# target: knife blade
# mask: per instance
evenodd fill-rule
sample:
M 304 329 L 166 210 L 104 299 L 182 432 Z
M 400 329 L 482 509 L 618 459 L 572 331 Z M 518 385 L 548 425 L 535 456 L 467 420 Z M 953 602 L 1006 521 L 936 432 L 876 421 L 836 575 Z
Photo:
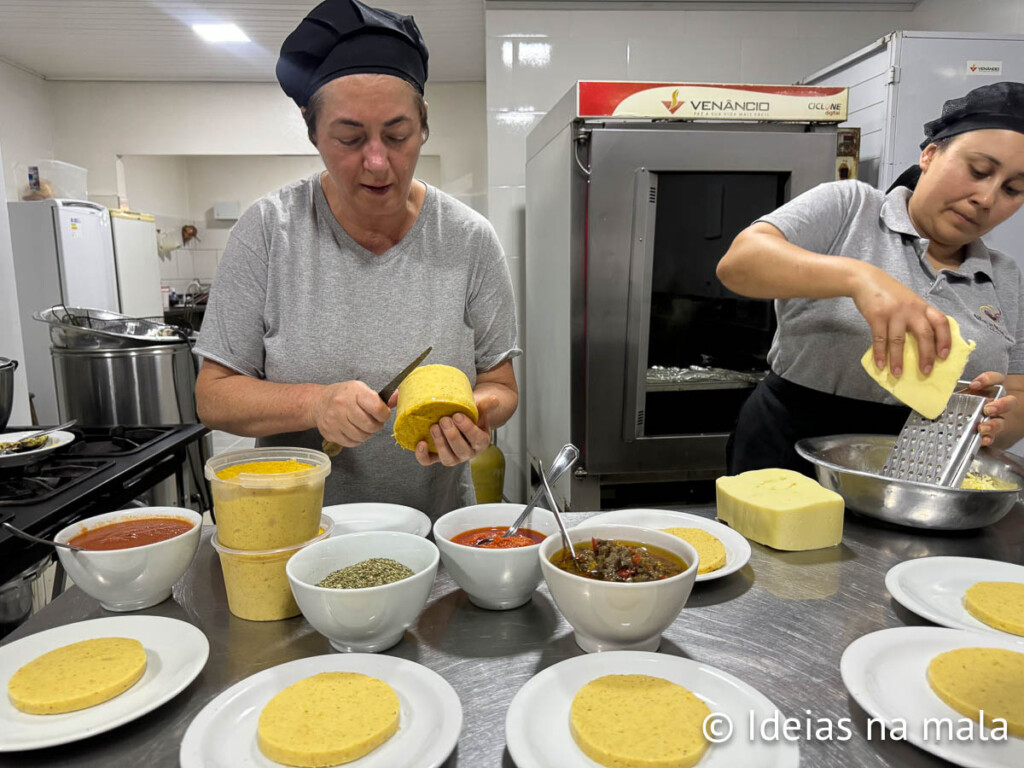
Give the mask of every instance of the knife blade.
M 428 346 L 414 361 L 407 366 L 378 392 L 378 395 L 386 404 L 393 394 L 404 380 L 413 370 L 419 366 L 432 350 L 432 346 Z M 325 454 L 332 458 L 339 454 L 342 449 L 342 445 L 325 440 L 322 443 L 322 449 Z
M 378 393 L 380 398 L 386 403 L 388 402 L 394 392 L 409 374 L 422 363 L 432 350 L 432 346 L 428 346 L 412 363 L 407 366 L 382 389 Z

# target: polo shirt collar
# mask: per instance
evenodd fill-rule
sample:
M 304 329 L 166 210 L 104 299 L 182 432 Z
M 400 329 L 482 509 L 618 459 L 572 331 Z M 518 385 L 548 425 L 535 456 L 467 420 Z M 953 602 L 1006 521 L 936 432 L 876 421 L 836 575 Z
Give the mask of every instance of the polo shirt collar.
M 914 238 L 924 246 L 918 254 L 924 264 L 927 240 L 921 237 L 914 227 L 908 211 L 908 202 L 912 193 L 909 188 L 901 186 L 893 189 L 885 196 L 880 213 L 881 222 L 892 231 Z M 980 238 L 969 243 L 966 247 L 966 258 L 959 270 L 954 273 L 966 277 L 973 277 L 981 273 L 991 282 L 993 271 L 990 252 Z
M 881 208 L 880 217 L 883 223 L 892 231 L 920 239 L 920 235 L 915 229 L 908 212 L 908 202 L 912 192 L 908 187 L 899 186 L 887 193 Z

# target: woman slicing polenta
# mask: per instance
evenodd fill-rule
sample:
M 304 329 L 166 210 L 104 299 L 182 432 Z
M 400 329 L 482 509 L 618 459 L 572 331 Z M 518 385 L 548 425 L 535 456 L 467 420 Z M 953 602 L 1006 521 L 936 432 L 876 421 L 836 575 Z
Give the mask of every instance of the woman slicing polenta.
M 300 110 L 310 139 L 324 162 L 325 170 L 265 196 L 245 212 L 232 231 L 217 272 L 196 351 L 205 359 L 196 384 L 198 413 L 206 426 L 257 439 L 260 446 L 298 446 L 319 449 L 325 439 L 344 448 L 334 459 L 324 490 L 324 504 L 374 500 L 412 506 L 434 517 L 476 501 L 468 462 L 490 445 L 490 430 L 504 424 L 515 411 L 519 397 L 511 358 L 519 354 L 511 277 L 496 233 L 485 218 L 461 202 L 413 177 L 428 130 L 425 92 L 428 50 L 413 18 L 351 0 L 329 0 L 316 6 L 284 41 L 277 67 L 278 82 Z M 399 394 L 384 402 L 377 394 L 427 346 L 433 347 L 429 362 L 445 364 L 427 371 L 441 389 L 464 391 L 451 409 L 405 408 Z M 395 424 L 395 435 L 408 450 L 399 447 L 388 428 L 396 408 L 430 420 L 425 426 Z
M 844 433 L 898 434 L 909 413 L 905 401 L 931 419 L 941 412 L 957 379 L 970 379 L 973 391 L 1002 383 L 1008 394 L 985 405 L 986 421 L 979 425 L 983 445 L 1010 446 L 1024 435 L 1024 410 L 1017 408 L 1017 395 L 1024 391 L 1024 277 L 1012 258 L 988 248 L 980 238 L 1016 212 L 1024 201 L 1024 83 L 1004 82 L 978 87 L 963 97 L 945 102 L 941 117 L 926 124 L 919 164 L 901 175 L 886 194 L 858 181 L 831 182 L 808 191 L 741 231 L 718 266 L 718 276 L 728 288 L 744 296 L 776 299 L 778 330 L 768 357 L 772 369 L 743 407 L 728 447 L 728 474 L 779 466 L 814 474 L 793 448 L 799 439 Z

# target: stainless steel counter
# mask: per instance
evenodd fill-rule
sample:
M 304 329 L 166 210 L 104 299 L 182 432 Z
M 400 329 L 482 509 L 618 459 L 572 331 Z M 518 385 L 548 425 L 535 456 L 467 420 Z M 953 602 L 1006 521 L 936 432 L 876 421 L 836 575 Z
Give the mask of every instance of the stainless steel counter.
M 839 673 L 839 658 L 847 645 L 861 635 L 886 627 L 929 624 L 896 605 L 883 586 L 886 570 L 903 560 L 932 555 L 972 556 L 1024 563 L 1024 510 L 1018 505 L 1000 523 L 983 530 L 947 534 L 892 528 L 847 514 L 843 545 L 835 549 L 802 553 L 780 553 L 754 544 L 749 566 L 729 577 L 696 585 L 687 605 L 665 635 L 659 652 L 687 657 L 719 667 L 764 692 L 789 718 L 852 718 L 854 737 L 847 742 L 800 741 L 803 768 L 949 765 L 906 743 L 864 739 L 866 716 L 847 694 Z M 464 727 L 456 750 L 445 765 L 478 768 L 514 766 L 504 743 L 505 713 L 514 694 L 534 673 L 581 652 L 543 585 L 528 605 L 508 612 L 490 612 L 474 607 L 442 568 L 424 613 L 390 654 L 421 663 L 444 676 L 457 690 L 464 708 Z M 207 531 L 194 564 L 175 588 L 173 598 L 141 613 L 177 618 L 195 624 L 209 636 L 210 658 L 201 675 L 182 693 L 158 709 L 113 731 L 74 744 L 37 751 L 0 755 L 0 766 L 177 766 L 180 741 L 193 717 L 222 690 L 256 672 L 293 659 L 332 652 L 328 642 L 301 618 L 260 624 L 237 619 L 229 613 L 220 568 Z M 110 615 L 77 588 L 72 588 L 8 637 L 9 641 L 58 625 Z M 567 514 L 570 523 L 581 521 L 586 513 Z M 686 510 L 713 517 L 712 508 Z

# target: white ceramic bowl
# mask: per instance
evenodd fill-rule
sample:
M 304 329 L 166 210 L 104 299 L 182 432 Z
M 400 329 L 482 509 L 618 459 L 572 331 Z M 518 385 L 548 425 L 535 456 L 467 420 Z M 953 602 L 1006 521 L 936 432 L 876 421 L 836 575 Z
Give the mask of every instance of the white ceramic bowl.
M 605 524 L 569 529 L 568 534 L 573 544 L 590 541 L 591 537 L 654 545 L 681 557 L 689 566 L 683 573 L 657 581 L 634 583 L 605 582 L 581 576 L 560 569 L 549 561 L 563 546 L 560 537 L 551 537 L 541 544 L 539 554 L 543 574 L 555 604 L 575 631 L 575 641 L 584 651 L 631 650 L 654 651 L 660 646 L 661 633 L 671 625 L 687 601 L 696 577 L 698 566 L 698 554 L 690 544 L 677 537 L 660 531 L 625 525 Z
M 193 524 L 189 531 L 164 541 L 137 547 L 112 550 L 76 551 L 58 548 L 58 558 L 74 583 L 108 610 L 119 612 L 139 610 L 161 602 L 170 596 L 172 586 L 186 571 L 192 562 L 200 541 L 202 517 L 190 509 L 171 507 L 149 507 L 105 513 L 71 524 L 56 534 L 55 542 L 66 543 L 86 530 L 105 524 L 146 517 L 174 517 L 187 520 Z
M 485 609 L 502 610 L 515 608 L 529 601 L 542 579 L 541 569 L 536 552 L 540 545 L 505 549 L 488 549 L 455 544 L 450 539 L 469 530 L 486 527 L 511 525 L 526 507 L 522 504 L 495 503 L 468 506 L 449 512 L 434 523 L 434 537 L 446 569 L 475 605 Z M 534 509 L 523 527 L 557 538 L 558 528 L 553 515 L 544 509 Z
M 351 533 L 317 542 L 301 550 L 288 561 L 286 571 L 294 597 L 302 613 L 312 626 L 327 638 L 335 649 L 344 652 L 377 652 L 386 650 L 400 641 L 406 628 L 413 624 L 425 606 L 435 577 L 439 559 L 438 550 L 432 542 L 411 533 L 378 531 Z M 359 589 L 341 589 L 318 587 L 317 583 L 333 572 L 371 558 L 389 558 L 408 566 L 415 575 L 390 584 Z

